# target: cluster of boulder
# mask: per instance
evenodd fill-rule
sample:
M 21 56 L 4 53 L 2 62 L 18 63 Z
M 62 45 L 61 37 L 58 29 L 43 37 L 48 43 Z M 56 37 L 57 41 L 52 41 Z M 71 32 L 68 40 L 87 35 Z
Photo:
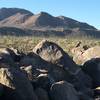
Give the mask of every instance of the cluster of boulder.
M 52 42 L 46 40 L 42 40 L 34 49 L 33 47 L 33 51 L 27 54 L 22 53 L 12 48 L 0 48 L 0 100 L 100 100 L 99 95 L 100 97 L 100 87 L 99 89 L 100 83 L 100 59 L 98 58 L 93 59 L 86 62 L 81 66 L 83 67 L 78 66 L 67 53 L 63 51 L 63 49 L 56 44 Z
M 78 42 L 76 46 L 71 50 L 71 52 L 73 56 L 73 60 L 78 64 L 83 64 L 87 61 L 92 59 L 93 58 L 100 58 L 100 46 L 97 46 L 91 47 L 87 45 L 81 45 L 81 42 Z

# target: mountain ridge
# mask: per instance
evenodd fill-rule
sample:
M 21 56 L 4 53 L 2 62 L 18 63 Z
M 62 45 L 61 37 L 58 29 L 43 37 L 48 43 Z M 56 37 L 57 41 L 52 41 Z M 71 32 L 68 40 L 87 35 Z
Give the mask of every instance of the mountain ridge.
M 67 34 L 71 34 L 72 32 L 74 33 L 78 33 L 78 31 L 81 35 L 81 30 L 83 33 L 83 31 L 87 34 L 92 35 L 88 33 L 93 30 L 94 31 L 92 32 L 97 31 L 99 30 L 97 29 L 93 26 L 83 22 L 81 22 L 71 18 L 63 16 L 54 16 L 48 13 L 44 12 L 40 12 L 39 14 L 35 14 L 27 10 L 19 8 L 1 8 L 0 11 L 0 25 L 1 29 L 3 27 L 8 27 L 7 30 L 10 26 L 10 29 L 14 27 L 14 28 L 18 29 L 17 28 L 24 30 L 24 29 L 26 30 L 27 29 L 32 31 L 32 30 L 37 32 L 40 31 L 41 31 L 41 34 L 43 30 L 44 31 L 50 33 L 50 31 L 61 32 L 61 36 L 62 35 L 62 31 L 67 32 L 71 31 L 71 33 L 63 33 L 67 35 Z M 88 30 L 89 31 L 84 31 L 84 30 Z M 94 33 L 92 33 L 92 34 L 96 34 Z M 33 34 L 34 36 L 34 31 Z M 80 33 L 79 31 L 80 29 Z M 32 35 L 32 32 L 31 33 Z M 99 32 L 98 33 L 99 35 Z

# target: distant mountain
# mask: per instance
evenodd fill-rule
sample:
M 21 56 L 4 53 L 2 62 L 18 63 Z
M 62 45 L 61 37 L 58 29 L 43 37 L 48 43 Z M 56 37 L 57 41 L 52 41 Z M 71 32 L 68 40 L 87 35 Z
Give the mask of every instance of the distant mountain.
M 95 27 L 90 25 L 86 23 L 80 22 L 76 20 L 63 16 L 61 16 L 55 17 L 45 12 L 41 12 L 38 14 L 33 14 L 33 13 L 29 11 L 24 9 L 14 8 L 1 8 L 0 11 L 0 30 L 2 30 L 2 27 L 4 32 L 2 33 L 2 31 L 0 31 L 1 32 L 0 34 L 5 34 L 3 33 L 6 32 L 8 32 L 7 35 L 9 32 L 9 29 L 11 33 L 12 32 L 11 29 L 13 30 L 14 29 L 19 30 L 17 29 L 25 31 L 24 33 L 26 36 L 26 32 L 28 36 L 28 33 L 32 35 L 39 35 L 37 34 L 42 35 L 40 34 L 45 35 L 57 35 L 55 36 L 59 35 L 63 36 L 70 35 L 80 35 L 80 36 L 84 34 L 92 36 L 92 35 L 95 36 L 95 32 L 99 37 L 100 33 Z M 16 34 L 16 30 L 14 33 Z M 92 32 L 93 30 L 93 34 Z
M 38 27 L 47 27 L 47 26 L 51 27 L 55 27 L 62 26 L 62 21 L 59 19 L 55 17 L 53 17 L 53 16 L 49 14 L 44 12 L 40 12 L 40 13 L 32 16 L 27 20 L 26 21 L 24 24 L 25 25 L 29 26 L 28 25 L 35 27 L 33 26 Z
M 96 29 L 96 28 L 86 23 L 83 23 L 70 18 L 62 16 L 57 17 L 60 18 L 62 20 L 63 24 L 63 26 L 66 26 L 70 28 L 76 28 L 89 29 Z
M 15 8 L 1 8 L 0 11 L 0 21 L 12 16 L 18 14 L 18 13 L 23 14 L 29 15 L 33 15 L 34 14 L 29 11 L 23 9 Z

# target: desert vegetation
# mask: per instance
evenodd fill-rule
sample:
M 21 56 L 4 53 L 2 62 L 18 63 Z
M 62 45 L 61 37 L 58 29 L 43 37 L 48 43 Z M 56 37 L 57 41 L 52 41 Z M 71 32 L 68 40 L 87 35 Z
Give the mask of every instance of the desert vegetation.
M 80 37 L 82 38 L 77 37 L 75 38 L 70 36 L 68 37 L 54 37 L 56 36 L 52 37 L 54 36 L 50 37 L 41 37 L 31 36 L 33 37 L 29 36 L 31 37 L 27 36 L 21 37 L 16 36 L 18 37 L 14 36 L 0 36 L 0 46 L 3 47 L 12 47 L 19 50 L 21 52 L 27 53 L 31 51 L 32 51 L 32 50 L 36 45 L 37 44 L 41 41 L 45 39 L 56 43 L 63 48 L 65 52 L 67 52 L 72 56 L 71 52 L 72 48 L 74 48 L 80 40 L 81 44 L 81 47 L 85 45 L 89 46 L 90 49 L 90 47 L 99 46 L 100 44 L 100 40 L 98 39 L 93 38 L 89 37 L 82 37 L 84 38 Z

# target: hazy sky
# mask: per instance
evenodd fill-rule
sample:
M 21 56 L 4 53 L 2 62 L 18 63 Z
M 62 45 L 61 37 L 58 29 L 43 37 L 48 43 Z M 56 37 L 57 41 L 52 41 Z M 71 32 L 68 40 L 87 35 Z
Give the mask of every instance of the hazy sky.
M 74 19 L 84 22 L 86 22 L 94 26 L 99 29 L 100 29 L 100 0 L 0 0 L 0 8 L 5 7 L 17 7 L 26 9 L 32 11 L 34 13 L 39 13 L 40 11 L 44 11 L 49 13 L 55 16 L 62 15 L 73 18 Z

